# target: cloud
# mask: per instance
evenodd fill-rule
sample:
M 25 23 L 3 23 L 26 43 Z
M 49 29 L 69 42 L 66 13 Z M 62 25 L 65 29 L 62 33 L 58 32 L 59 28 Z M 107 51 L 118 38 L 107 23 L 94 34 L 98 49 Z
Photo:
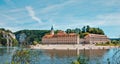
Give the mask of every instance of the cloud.
M 11 20 L 15 22 L 20 22 L 16 20 L 17 19 L 10 16 L 4 14 L 0 14 L 2 16 L 7 18 L 5 19 L 7 19 Z
M 47 13 L 53 11 L 55 11 L 59 9 L 64 8 L 64 6 L 74 3 L 80 0 L 69 0 L 67 1 L 66 1 L 63 3 L 51 5 L 42 9 L 40 12 L 41 13 Z
M 119 16 L 120 18 L 120 13 L 111 13 L 107 14 L 99 15 L 95 18 L 98 20 L 105 23 L 102 24 L 105 26 L 119 26 L 120 24 L 120 20 Z
M 35 15 L 35 12 L 34 12 L 32 7 L 31 6 L 27 6 L 26 8 L 29 13 L 29 16 L 31 16 L 31 18 L 41 24 L 42 22 L 42 20 Z
M 17 8 L 15 4 L 12 0 L 4 0 L 8 6 L 13 8 Z
M 97 0 L 93 2 L 89 2 L 89 3 L 96 4 L 96 5 L 103 4 L 99 6 L 107 7 L 118 6 L 120 5 L 120 0 Z
M 23 8 L 17 8 L 10 10 L 6 13 L 11 13 L 14 12 L 12 13 L 24 11 L 26 10 Z
M 83 17 L 83 19 L 79 17 L 71 16 L 67 17 L 69 16 L 58 17 L 54 17 L 57 18 L 52 20 L 52 22 L 53 20 L 56 25 L 56 28 L 59 29 L 60 28 L 61 29 L 74 28 L 81 27 L 86 25 L 90 25 L 92 27 L 109 27 L 116 26 L 120 26 L 120 20 L 119 16 L 120 18 L 120 13 L 108 13 L 104 14 L 96 15 L 94 17 L 90 17 L 90 18 L 89 20 L 86 16 L 85 20 Z

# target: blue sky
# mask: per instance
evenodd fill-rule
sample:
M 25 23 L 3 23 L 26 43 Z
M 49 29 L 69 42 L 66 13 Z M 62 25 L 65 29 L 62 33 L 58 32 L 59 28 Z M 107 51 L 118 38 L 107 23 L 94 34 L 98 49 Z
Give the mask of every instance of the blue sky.
M 50 28 L 53 24 L 55 29 L 59 29 L 64 30 L 68 28 L 83 28 L 81 27 L 85 25 L 89 25 L 92 27 L 98 27 L 102 28 L 105 32 L 105 34 L 109 37 L 119 37 L 120 35 L 120 28 L 119 30 L 120 24 L 120 0 L 0 0 L 0 28 L 4 28 L 9 29 L 15 32 L 16 31 L 26 29 L 35 29 L 39 30 L 44 29 L 50 29 Z

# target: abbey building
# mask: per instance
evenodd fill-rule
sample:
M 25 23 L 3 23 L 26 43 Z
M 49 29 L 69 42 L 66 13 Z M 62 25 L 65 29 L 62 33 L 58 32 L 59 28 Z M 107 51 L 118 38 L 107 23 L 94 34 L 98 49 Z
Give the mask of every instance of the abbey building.
M 43 36 L 42 41 L 43 44 L 79 44 L 79 35 L 75 33 L 70 33 L 68 34 L 63 31 L 60 31 L 56 34 L 54 34 L 54 29 L 52 25 L 50 34 L 45 34 L 47 35 Z

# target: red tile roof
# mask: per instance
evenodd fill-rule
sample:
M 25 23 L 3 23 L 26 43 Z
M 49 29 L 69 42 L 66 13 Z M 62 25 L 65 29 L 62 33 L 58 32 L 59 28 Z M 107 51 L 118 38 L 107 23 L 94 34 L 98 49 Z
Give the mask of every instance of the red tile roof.
M 108 37 L 106 35 L 102 35 L 96 34 L 89 34 L 87 35 L 83 38 L 92 37 Z
M 68 34 L 63 31 L 59 31 L 57 34 L 53 35 L 49 34 L 50 35 L 46 35 L 42 38 L 49 38 L 58 37 L 62 37 L 73 36 L 77 36 L 77 34 L 75 33 L 70 33 Z

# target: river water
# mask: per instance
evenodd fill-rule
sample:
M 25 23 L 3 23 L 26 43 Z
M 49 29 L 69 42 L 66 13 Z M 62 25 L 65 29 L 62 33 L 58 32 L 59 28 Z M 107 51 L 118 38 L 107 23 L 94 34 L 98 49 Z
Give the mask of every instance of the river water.
M 58 50 L 54 49 L 52 50 L 48 50 L 32 49 L 26 49 L 24 50 L 29 50 L 30 53 L 28 53 L 29 57 L 24 59 L 25 60 L 29 61 L 29 64 L 71 64 L 71 62 L 77 60 L 77 58 L 81 56 L 85 56 L 88 60 L 88 64 L 107 64 L 108 62 L 108 61 L 112 64 L 118 64 L 116 63 L 120 64 L 120 49 L 118 48 L 113 48 L 115 49 L 110 49 L 104 50 L 106 49 L 89 50 Z M 16 56 L 19 55 L 15 52 L 20 51 L 21 48 L 15 47 L 10 48 L 4 47 L 0 47 L 0 64 L 4 64 L 8 63 L 9 64 L 13 61 L 14 61 L 16 60 L 13 60 L 17 58 L 17 59 L 19 58 Z M 20 58 L 18 59 L 22 59 L 22 58 L 26 56 L 20 56 L 20 53 L 19 56 Z M 22 61 L 24 60 L 19 60 L 19 62 Z M 24 52 L 23 55 L 25 54 Z M 20 63 L 23 64 L 25 63 Z

